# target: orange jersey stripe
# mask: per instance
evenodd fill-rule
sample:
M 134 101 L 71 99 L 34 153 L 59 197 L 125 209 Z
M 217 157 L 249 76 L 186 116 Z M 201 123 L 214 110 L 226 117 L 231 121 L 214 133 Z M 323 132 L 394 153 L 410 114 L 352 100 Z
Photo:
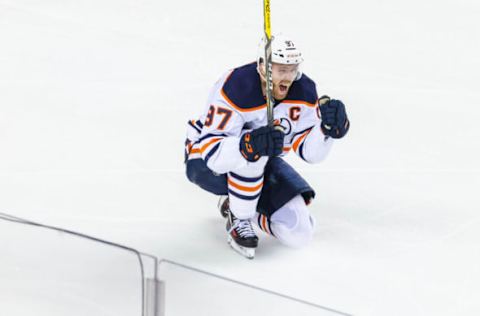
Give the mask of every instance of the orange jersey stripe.
M 228 102 L 228 104 L 237 110 L 241 112 L 250 112 L 262 109 L 266 107 L 266 103 L 262 105 L 256 107 L 245 109 L 242 108 L 233 103 L 224 92 L 222 88 L 221 93 L 222 97 Z
M 268 228 L 267 221 L 267 217 L 264 215 L 262 215 L 262 226 L 265 232 L 270 233 L 269 229 Z
M 262 188 L 263 184 L 263 181 L 258 185 L 254 187 L 246 187 L 238 184 L 234 182 L 229 178 L 228 180 L 228 184 L 229 184 L 235 188 L 239 190 L 245 191 L 248 192 L 253 192 L 257 191 Z
M 190 151 L 190 153 L 203 153 L 207 148 L 209 146 L 221 140 L 223 138 L 215 138 L 211 140 L 206 144 L 204 145 L 200 148 L 195 148 Z
M 206 148 L 215 143 L 221 140 L 223 138 L 215 138 L 211 140 L 206 144 L 204 145 L 200 148 L 200 152 L 203 153 L 206 149 Z
M 282 103 L 287 103 L 296 104 L 300 104 L 305 105 L 309 107 L 315 107 L 316 105 L 316 103 L 310 103 L 305 101 L 295 100 L 282 100 L 281 104 Z
M 298 147 L 303 139 L 309 134 L 310 130 L 309 130 L 304 133 L 294 142 L 293 147 L 295 152 L 296 152 Z

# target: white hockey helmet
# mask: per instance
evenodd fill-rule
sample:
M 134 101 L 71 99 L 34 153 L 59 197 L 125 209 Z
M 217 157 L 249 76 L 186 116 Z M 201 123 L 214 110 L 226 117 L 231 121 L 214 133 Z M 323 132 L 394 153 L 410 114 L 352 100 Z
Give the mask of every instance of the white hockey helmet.
M 276 35 L 272 35 L 271 49 L 272 53 L 272 62 L 280 64 L 300 64 L 304 61 L 302 53 L 293 40 L 286 36 L 282 34 L 278 34 Z M 265 48 L 267 41 L 265 37 L 263 37 L 258 48 L 257 57 L 257 65 L 259 69 L 260 64 L 264 62 L 265 56 Z M 300 79 L 301 75 L 301 71 L 300 70 L 295 80 Z

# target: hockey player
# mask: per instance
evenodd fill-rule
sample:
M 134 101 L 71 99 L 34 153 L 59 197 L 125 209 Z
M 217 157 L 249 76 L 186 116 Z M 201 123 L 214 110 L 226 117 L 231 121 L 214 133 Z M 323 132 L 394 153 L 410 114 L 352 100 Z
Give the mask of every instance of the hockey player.
M 292 40 L 282 35 L 272 36 L 272 74 L 275 124 L 272 128 L 267 126 L 265 64 L 263 56 L 265 41 L 262 42 L 257 61 L 228 71 L 216 83 L 210 93 L 205 110 L 199 119 L 188 122 L 186 146 L 186 170 L 188 179 L 211 193 L 221 196 L 219 204 L 220 210 L 227 221 L 228 242 L 234 250 L 249 258 L 253 258 L 258 242 L 252 223 L 287 246 L 302 247 L 312 239 L 315 222 L 307 208 L 315 193 L 308 183 L 289 165 L 281 157 L 292 151 L 308 163 L 317 163 L 326 157 L 335 139 L 342 138 L 349 130 L 349 123 L 344 104 L 340 101 L 324 96 L 318 99 L 315 83 L 299 69 L 303 59 L 302 53 Z

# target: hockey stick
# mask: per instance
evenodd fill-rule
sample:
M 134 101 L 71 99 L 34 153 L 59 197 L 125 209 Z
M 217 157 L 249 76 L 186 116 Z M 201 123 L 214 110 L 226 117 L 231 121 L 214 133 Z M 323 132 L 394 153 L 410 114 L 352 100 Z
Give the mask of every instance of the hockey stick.
M 272 59 L 271 44 L 272 38 L 271 34 L 270 11 L 270 0 L 264 0 L 264 30 L 266 43 L 265 48 L 265 66 L 266 72 L 265 76 L 266 78 L 266 82 L 267 114 L 268 126 L 273 126 L 273 109 L 274 103 L 272 95 L 273 86 L 272 77 Z

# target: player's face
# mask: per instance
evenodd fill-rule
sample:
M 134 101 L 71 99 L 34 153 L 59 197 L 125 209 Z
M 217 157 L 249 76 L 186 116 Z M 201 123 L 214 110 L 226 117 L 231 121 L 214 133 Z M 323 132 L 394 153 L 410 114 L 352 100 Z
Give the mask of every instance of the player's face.
M 272 63 L 272 68 L 273 93 L 274 99 L 281 100 L 285 99 L 288 93 L 289 89 L 293 83 L 298 73 L 298 65 L 288 65 Z

